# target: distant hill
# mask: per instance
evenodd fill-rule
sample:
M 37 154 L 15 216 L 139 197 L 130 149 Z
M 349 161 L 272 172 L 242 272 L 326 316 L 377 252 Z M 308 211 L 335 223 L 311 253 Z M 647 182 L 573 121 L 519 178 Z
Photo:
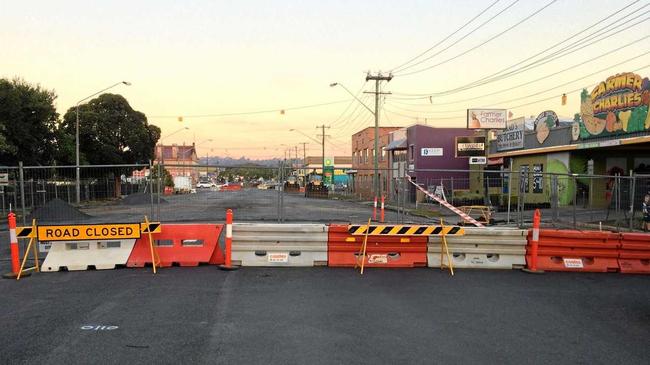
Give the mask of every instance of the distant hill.
M 211 156 L 206 159 L 207 157 L 199 158 L 199 164 L 206 164 L 207 161 L 211 165 L 216 165 L 224 167 L 233 166 L 258 166 L 273 167 L 277 167 L 281 159 L 251 159 L 244 157 L 236 158 L 216 156 Z

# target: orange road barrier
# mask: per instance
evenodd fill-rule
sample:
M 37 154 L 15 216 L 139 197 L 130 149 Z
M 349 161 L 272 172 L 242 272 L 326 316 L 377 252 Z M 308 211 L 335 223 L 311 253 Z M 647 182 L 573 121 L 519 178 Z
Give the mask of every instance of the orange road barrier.
M 427 263 L 427 248 L 428 236 L 399 236 L 373 235 L 369 234 L 366 243 L 366 254 L 363 258 L 364 267 L 386 267 L 390 268 L 407 267 L 425 267 Z M 359 264 L 360 254 L 363 248 L 364 236 L 349 234 L 349 225 L 331 224 L 328 230 L 328 267 L 354 267 Z
M 136 243 L 127 262 L 127 267 L 143 267 L 147 264 L 152 264 L 154 260 L 159 260 L 157 267 L 167 267 L 177 264 L 181 266 L 197 266 L 202 263 L 208 264 L 220 256 L 214 252 L 219 249 L 218 241 L 223 225 L 211 224 L 162 224 L 162 232 L 149 235 L 143 235 Z M 153 236 L 155 250 L 153 261 L 152 256 L 149 236 Z
M 380 220 L 381 223 L 383 223 L 385 219 L 385 196 L 382 195 L 381 200 Z
M 618 260 L 621 273 L 628 274 L 650 274 L 650 234 L 638 233 L 622 233 L 620 236 L 620 240 L 621 246 L 619 252 L 619 258 Z
M 220 265 L 220 269 L 225 270 L 234 270 L 238 268 L 232 265 L 232 231 L 233 217 L 233 213 L 231 209 L 227 209 L 226 214 L 226 226 L 225 249 L 225 257 L 224 264 Z
M 609 272 L 619 272 L 618 257 L 620 244 L 618 234 L 606 231 L 587 231 L 540 229 L 537 256 L 537 269 L 549 271 Z M 528 232 L 527 263 L 532 269 L 532 241 L 532 231 Z
M 18 241 L 16 233 L 16 216 L 13 212 L 9 212 L 8 217 L 8 226 L 10 234 L 10 241 L 11 263 L 11 273 L 14 277 L 18 274 L 20 267 L 19 250 Z

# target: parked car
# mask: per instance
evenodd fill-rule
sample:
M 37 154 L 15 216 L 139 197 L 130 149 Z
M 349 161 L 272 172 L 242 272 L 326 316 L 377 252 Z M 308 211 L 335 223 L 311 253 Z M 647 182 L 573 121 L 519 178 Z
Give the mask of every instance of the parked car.
M 199 181 L 196 186 L 198 188 L 209 188 L 216 187 L 216 184 L 212 182 L 208 181 Z

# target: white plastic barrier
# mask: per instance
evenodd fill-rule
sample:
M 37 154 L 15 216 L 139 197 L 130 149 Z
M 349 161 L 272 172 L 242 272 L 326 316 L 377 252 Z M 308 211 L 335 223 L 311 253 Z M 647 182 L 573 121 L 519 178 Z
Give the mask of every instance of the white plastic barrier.
M 126 239 L 124 240 L 86 241 L 70 241 L 52 242 L 46 257 L 41 267 L 41 271 L 58 271 L 65 268 L 70 271 L 87 270 L 91 266 L 98 270 L 113 269 L 118 265 L 125 265 L 134 246 L 136 239 Z
M 327 249 L 328 229 L 326 225 L 320 224 L 269 224 L 247 223 L 233 223 L 232 259 L 233 265 L 274 267 L 279 266 L 327 266 Z
M 525 259 L 527 240 L 527 230 L 503 228 L 481 228 L 465 227 L 465 236 L 447 236 L 446 238 L 450 255 L 454 268 L 508 269 L 524 267 L 526 263 Z M 429 267 L 440 267 L 442 249 L 440 236 L 430 236 L 427 253 Z M 443 257 L 443 263 L 447 264 L 446 253 Z

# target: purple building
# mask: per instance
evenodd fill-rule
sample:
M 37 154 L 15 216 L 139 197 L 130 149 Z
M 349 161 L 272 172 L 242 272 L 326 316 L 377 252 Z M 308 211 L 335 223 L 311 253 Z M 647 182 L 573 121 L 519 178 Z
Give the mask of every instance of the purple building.
M 431 189 L 435 186 L 444 185 L 446 190 L 451 189 L 469 189 L 469 172 L 436 171 L 429 170 L 469 170 L 469 162 L 467 157 L 455 157 L 455 138 L 461 136 L 473 136 L 475 131 L 462 128 L 438 128 L 417 124 L 390 133 L 390 142 L 386 149 L 390 152 L 390 165 L 392 169 L 391 183 L 391 193 L 397 188 L 396 179 L 403 179 L 407 173 L 412 180 L 426 188 Z M 414 190 L 410 188 L 412 196 Z

